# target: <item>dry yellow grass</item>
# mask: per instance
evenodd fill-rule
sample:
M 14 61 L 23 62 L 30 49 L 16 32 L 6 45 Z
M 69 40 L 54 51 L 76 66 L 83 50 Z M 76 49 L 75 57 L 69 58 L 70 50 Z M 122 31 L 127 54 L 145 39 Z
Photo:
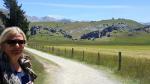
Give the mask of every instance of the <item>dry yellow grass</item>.
M 73 49 L 79 51 L 83 51 L 83 50 L 87 52 L 91 52 L 95 53 L 99 52 L 104 54 L 113 55 L 118 55 L 118 52 L 122 52 L 122 56 L 128 56 L 137 58 L 138 57 L 150 58 L 150 46 L 55 46 L 55 48 L 66 49 L 64 48 L 69 49 L 75 48 Z M 50 45 L 49 47 L 51 47 Z

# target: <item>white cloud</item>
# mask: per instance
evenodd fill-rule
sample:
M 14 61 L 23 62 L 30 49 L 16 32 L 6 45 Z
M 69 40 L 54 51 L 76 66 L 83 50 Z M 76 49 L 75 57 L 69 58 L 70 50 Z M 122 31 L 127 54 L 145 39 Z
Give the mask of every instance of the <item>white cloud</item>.
M 65 16 L 57 15 L 48 15 L 48 17 L 51 17 L 59 19 L 63 19 L 64 17 Z
M 39 3 L 25 3 L 23 4 L 32 5 L 38 5 L 45 6 L 58 7 L 62 7 L 75 8 L 99 8 L 97 9 L 101 8 L 110 9 L 116 8 L 114 9 L 121 8 L 132 8 L 132 6 L 124 5 L 92 5 L 78 4 L 62 4 L 48 3 L 41 3 L 37 2 Z

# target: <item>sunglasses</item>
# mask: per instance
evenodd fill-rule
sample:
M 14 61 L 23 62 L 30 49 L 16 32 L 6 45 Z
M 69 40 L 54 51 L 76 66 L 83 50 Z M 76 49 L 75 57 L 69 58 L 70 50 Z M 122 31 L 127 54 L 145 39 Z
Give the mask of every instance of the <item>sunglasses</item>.
M 26 40 L 7 40 L 6 43 L 12 45 L 14 45 L 19 44 L 19 45 L 27 43 L 24 41 Z

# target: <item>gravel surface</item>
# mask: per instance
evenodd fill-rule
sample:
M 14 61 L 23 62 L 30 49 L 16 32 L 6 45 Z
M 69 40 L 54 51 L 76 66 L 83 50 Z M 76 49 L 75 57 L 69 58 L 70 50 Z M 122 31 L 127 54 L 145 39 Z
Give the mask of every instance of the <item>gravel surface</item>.
M 29 48 L 25 48 L 25 50 L 26 50 L 44 58 L 48 59 L 52 61 L 60 66 L 60 70 L 59 71 L 55 77 L 55 84 L 121 84 L 118 81 L 113 79 L 107 75 L 102 72 L 104 71 L 97 70 L 86 65 L 82 64 L 78 62 L 73 61 L 68 59 L 63 58 L 49 54 L 33 49 Z

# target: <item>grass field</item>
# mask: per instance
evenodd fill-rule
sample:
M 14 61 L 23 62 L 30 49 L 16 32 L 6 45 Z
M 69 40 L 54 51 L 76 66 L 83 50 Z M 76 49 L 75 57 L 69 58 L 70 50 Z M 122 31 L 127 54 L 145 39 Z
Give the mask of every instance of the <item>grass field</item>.
M 96 45 L 94 46 L 101 45 L 136 45 L 134 46 L 139 45 L 150 45 L 150 34 L 141 33 L 138 35 L 136 35 L 132 37 L 127 36 L 125 36 L 129 34 L 126 34 L 123 36 L 118 37 L 118 34 L 115 38 L 115 36 L 113 37 L 109 37 L 101 38 L 93 40 L 81 40 L 83 39 L 74 40 L 66 38 L 65 39 L 62 35 L 58 34 L 54 34 L 50 33 L 52 34 L 39 34 L 31 36 L 30 35 L 29 42 L 44 43 L 44 44 L 46 43 L 48 45 Z

